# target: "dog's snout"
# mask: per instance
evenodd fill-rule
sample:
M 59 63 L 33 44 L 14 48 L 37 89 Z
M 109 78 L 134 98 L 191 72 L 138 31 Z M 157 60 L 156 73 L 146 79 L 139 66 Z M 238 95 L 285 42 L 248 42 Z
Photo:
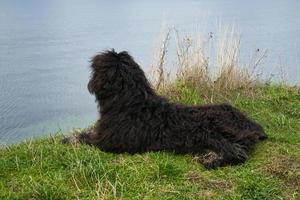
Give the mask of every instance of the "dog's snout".
M 88 85 L 87 86 L 88 91 L 92 94 L 94 93 L 93 86 L 91 85 L 93 85 L 92 81 L 89 81 Z

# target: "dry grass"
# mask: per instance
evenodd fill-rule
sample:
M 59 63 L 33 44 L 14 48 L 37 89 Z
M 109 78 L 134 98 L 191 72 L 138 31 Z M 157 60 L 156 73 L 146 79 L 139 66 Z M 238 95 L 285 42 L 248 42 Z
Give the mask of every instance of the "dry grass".
M 195 37 L 188 35 L 182 35 L 175 29 L 169 29 L 162 33 L 161 46 L 159 52 L 151 69 L 150 79 L 154 87 L 165 94 L 174 94 L 175 83 L 182 83 L 185 85 L 192 86 L 199 90 L 203 97 L 212 101 L 216 95 L 225 95 L 232 94 L 233 91 L 243 91 L 249 94 L 253 93 L 253 88 L 261 83 L 259 80 L 259 75 L 255 74 L 258 67 L 266 56 L 267 52 L 257 49 L 247 64 L 241 64 L 240 59 L 240 35 L 232 27 L 219 31 L 223 34 L 216 34 L 210 33 L 202 37 Z M 166 61 L 170 41 L 173 41 L 171 35 L 173 35 L 176 46 L 175 62 L 173 62 L 173 66 L 167 66 Z M 167 68 L 176 69 L 176 74 L 167 71 Z M 211 52 L 211 46 L 215 46 L 212 53 Z M 220 35 L 216 39 L 214 35 Z
M 165 71 L 165 63 L 168 47 L 169 42 L 171 38 L 170 34 L 171 32 L 171 30 L 169 29 L 167 30 L 163 30 L 161 34 L 161 45 L 156 56 L 154 63 L 151 68 L 150 75 L 150 77 L 149 78 L 154 88 L 157 90 L 162 87 L 165 87 L 166 83 L 169 79 L 168 76 Z
M 275 157 L 268 163 L 263 167 L 263 171 L 270 173 L 273 176 L 281 179 L 285 181 L 285 183 L 292 187 L 299 187 L 300 183 L 300 159 L 298 158 L 292 158 L 287 156 L 279 155 Z M 297 191 L 300 190 L 300 188 L 297 188 Z

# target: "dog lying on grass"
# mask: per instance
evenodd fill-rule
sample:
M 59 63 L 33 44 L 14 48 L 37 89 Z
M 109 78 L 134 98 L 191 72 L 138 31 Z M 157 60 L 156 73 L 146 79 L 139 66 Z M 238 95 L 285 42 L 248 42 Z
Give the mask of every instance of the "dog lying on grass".
M 100 119 L 96 122 L 95 127 L 76 136 L 71 136 L 63 139 L 63 143 L 71 143 L 78 142 L 96 146 L 104 151 L 118 153 L 126 152 L 131 154 L 152 151 L 169 151 L 181 154 L 205 154 L 203 163 L 206 168 L 213 168 L 228 165 L 233 165 L 244 162 L 248 157 L 251 147 L 260 140 L 268 138 L 262 127 L 237 109 L 228 104 L 196 106 L 188 106 L 169 102 L 166 98 L 157 95 L 150 85 L 144 73 L 139 66 L 129 54 L 125 51 L 118 53 L 113 50 L 95 56 L 92 60 L 91 69 L 91 78 L 88 84 L 88 89 L 90 93 L 95 95 L 100 115 Z

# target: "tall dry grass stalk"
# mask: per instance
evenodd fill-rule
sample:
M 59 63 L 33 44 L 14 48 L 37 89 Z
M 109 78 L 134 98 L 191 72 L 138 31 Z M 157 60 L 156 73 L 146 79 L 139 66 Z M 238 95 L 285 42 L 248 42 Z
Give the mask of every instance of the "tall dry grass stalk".
M 177 70 L 176 78 L 186 83 L 195 84 L 199 87 L 210 87 L 212 82 L 209 73 L 209 59 L 206 55 L 205 51 L 206 45 L 205 47 L 206 41 L 199 39 L 195 39 L 189 36 L 180 36 L 178 31 L 176 29 L 175 31 L 176 53 L 177 61 L 174 66 Z
M 168 47 L 169 42 L 171 38 L 170 36 L 171 30 L 172 29 L 166 29 L 168 30 L 163 30 L 163 32 L 161 34 L 161 45 L 159 48 L 158 54 L 157 54 L 153 64 L 152 64 L 150 72 L 150 76 L 149 78 L 153 86 L 156 90 L 158 90 L 162 87 L 166 87 L 165 86 L 169 79 L 168 74 L 166 71 L 165 66 L 166 58 Z
M 154 87 L 158 90 L 166 92 L 166 90 L 174 89 L 175 82 L 178 81 L 186 85 L 189 85 L 199 90 L 204 97 L 211 98 L 215 95 L 221 94 L 224 95 L 229 94 L 233 91 L 242 90 L 248 92 L 257 84 L 259 83 L 259 78 L 255 73 L 257 68 L 266 56 L 266 51 L 256 50 L 249 61 L 246 65 L 242 65 L 240 61 L 240 35 L 232 28 L 222 29 L 221 33 L 216 34 L 210 33 L 205 37 L 198 38 L 187 35 L 181 36 L 177 30 L 173 29 L 169 29 L 163 34 L 160 50 L 152 67 L 150 79 Z M 172 32 L 174 36 L 176 45 L 175 63 L 174 61 L 171 68 L 177 70 L 175 76 L 167 72 L 167 68 L 165 60 L 167 56 L 168 49 L 168 45 L 171 40 L 171 36 Z M 213 54 L 207 53 L 214 44 L 216 48 L 213 48 Z M 218 38 L 214 38 L 214 35 L 220 35 Z

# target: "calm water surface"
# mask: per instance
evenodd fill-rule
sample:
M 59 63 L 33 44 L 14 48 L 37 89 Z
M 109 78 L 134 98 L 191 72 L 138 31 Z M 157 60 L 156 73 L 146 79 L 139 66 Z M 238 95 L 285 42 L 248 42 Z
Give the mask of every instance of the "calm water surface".
M 288 76 L 290 84 L 300 84 L 300 1 L 294 0 L 245 1 L 235 0 L 188 0 L 184 1 L 170 0 L 161 1 L 119 0 L 111 1 L 41 0 L 0 0 L 0 144 L 7 144 L 19 141 L 26 138 L 43 135 L 59 131 L 65 131 L 75 127 L 84 127 L 92 123 L 97 118 L 96 105 L 93 98 L 87 91 L 86 86 L 89 77 L 88 62 L 91 56 L 104 49 L 113 47 L 117 50 L 128 50 L 146 70 L 151 63 L 155 49 L 155 44 L 163 23 L 173 26 L 182 31 L 191 32 L 197 30 L 214 31 L 218 22 L 237 26 L 242 35 L 242 58 L 257 49 L 268 49 L 268 56 L 264 62 L 264 75 L 280 74 L 280 65 L 284 65 Z

